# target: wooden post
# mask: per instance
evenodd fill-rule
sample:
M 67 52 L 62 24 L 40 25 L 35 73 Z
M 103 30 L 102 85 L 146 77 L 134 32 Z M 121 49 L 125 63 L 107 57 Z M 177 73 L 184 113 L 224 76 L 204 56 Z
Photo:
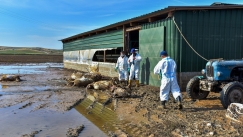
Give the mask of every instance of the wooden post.
M 104 62 L 106 62 L 106 50 L 104 50 Z
M 127 38 L 126 33 L 127 35 L 126 30 L 126 28 L 124 24 L 123 27 L 123 51 L 127 52 L 128 48 L 127 45 Z M 127 54 L 129 53 L 125 53 Z

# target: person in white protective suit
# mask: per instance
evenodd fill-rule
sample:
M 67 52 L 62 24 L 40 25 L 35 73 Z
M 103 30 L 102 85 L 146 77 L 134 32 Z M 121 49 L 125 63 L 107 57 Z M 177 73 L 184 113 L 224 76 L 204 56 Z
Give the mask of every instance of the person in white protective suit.
M 140 62 L 142 59 L 142 57 L 137 53 L 136 52 L 134 48 L 132 48 L 131 51 L 132 55 L 129 57 L 128 62 L 129 63 L 128 72 L 130 72 L 128 84 L 129 89 L 131 86 L 131 82 L 135 77 L 136 83 L 136 87 L 139 87 L 139 74 L 140 66 Z
M 120 51 L 120 56 L 117 61 L 115 71 L 119 70 L 118 71 L 119 75 L 119 80 L 120 82 L 125 81 L 125 82 L 127 86 L 128 72 L 127 73 L 128 65 L 128 58 L 126 56 L 124 51 L 122 51 L 121 53 Z
M 162 58 L 155 67 L 154 70 L 154 74 L 159 74 L 161 82 L 160 91 L 160 99 L 162 103 L 162 106 L 165 110 L 165 104 L 169 97 L 170 91 L 172 92 L 174 98 L 178 101 L 178 105 L 179 109 L 182 109 L 182 94 L 181 94 L 179 86 L 177 82 L 176 73 L 176 64 L 174 60 L 169 57 L 166 51 L 161 51 L 160 54 L 161 58 Z

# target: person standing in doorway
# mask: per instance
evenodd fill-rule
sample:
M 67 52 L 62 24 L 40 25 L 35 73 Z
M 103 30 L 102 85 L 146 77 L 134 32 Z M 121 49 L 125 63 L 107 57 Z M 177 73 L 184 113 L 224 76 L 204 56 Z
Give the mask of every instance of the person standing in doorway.
M 127 71 L 128 67 L 128 56 L 127 58 L 124 51 L 122 51 L 121 53 L 120 51 L 120 56 L 117 61 L 115 71 L 119 70 L 118 71 L 119 75 L 119 80 L 120 82 L 125 81 L 126 86 L 127 85 L 128 73 Z
M 160 57 L 162 58 L 155 67 L 154 70 L 154 74 L 159 74 L 160 76 L 161 81 L 160 92 L 160 99 L 162 103 L 162 106 L 165 110 L 166 108 L 165 104 L 167 100 L 168 101 L 170 90 L 172 93 L 174 98 L 178 101 L 178 105 L 179 109 L 182 109 L 182 94 L 181 94 L 179 86 L 177 82 L 176 73 L 176 64 L 174 60 L 169 57 L 166 51 L 161 51 L 160 53 Z
M 136 52 L 134 48 L 132 48 L 131 51 L 132 55 L 129 57 L 128 61 L 129 65 L 128 72 L 130 72 L 128 84 L 129 89 L 131 86 L 131 82 L 134 78 L 136 81 L 136 87 L 139 87 L 139 74 L 140 66 L 140 62 L 142 59 L 142 57 L 137 53 Z

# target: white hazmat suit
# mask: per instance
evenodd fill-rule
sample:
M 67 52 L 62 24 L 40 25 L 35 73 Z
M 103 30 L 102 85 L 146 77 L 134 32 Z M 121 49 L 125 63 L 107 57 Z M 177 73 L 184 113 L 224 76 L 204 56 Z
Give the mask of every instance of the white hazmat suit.
M 154 70 L 154 74 L 158 74 L 162 75 L 161 81 L 160 92 L 160 100 L 162 101 L 166 101 L 168 100 L 170 91 L 172 92 L 173 96 L 175 99 L 180 96 L 182 100 L 182 95 L 181 95 L 179 86 L 177 82 L 176 75 L 176 64 L 174 60 L 169 57 L 165 57 L 160 61 L 158 63 L 155 67 Z
M 127 82 L 128 76 L 128 71 L 127 73 L 128 63 L 128 58 L 126 56 L 122 57 L 120 56 L 117 61 L 116 66 L 116 68 L 118 68 L 119 77 L 119 81 L 124 80 L 126 80 Z
M 140 66 L 140 62 L 142 59 L 142 57 L 137 53 L 136 52 L 135 60 L 133 60 L 134 56 L 133 58 L 133 54 L 129 57 L 128 62 L 131 66 L 130 69 L 130 71 L 129 80 L 133 80 L 133 79 L 135 75 L 135 79 L 138 80 L 139 80 L 139 74 Z

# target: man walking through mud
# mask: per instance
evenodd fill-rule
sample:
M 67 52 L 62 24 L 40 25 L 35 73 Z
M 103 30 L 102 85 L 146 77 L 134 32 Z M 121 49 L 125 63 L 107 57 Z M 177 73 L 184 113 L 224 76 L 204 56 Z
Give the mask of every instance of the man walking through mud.
M 154 70 L 154 74 L 159 74 L 161 82 L 160 91 L 160 98 L 162 105 L 162 106 L 165 110 L 166 108 L 165 104 L 167 100 L 168 101 L 170 90 L 172 93 L 174 98 L 178 101 L 178 105 L 179 109 L 182 109 L 182 94 L 181 94 L 179 86 L 177 82 L 176 75 L 176 64 L 174 60 L 169 57 L 166 51 L 161 51 L 160 53 L 160 57 L 162 58 L 155 67 Z
M 120 82 L 125 81 L 126 86 L 127 85 L 128 73 L 127 71 L 128 67 L 128 58 L 126 56 L 124 51 L 122 51 L 121 53 L 120 51 L 120 56 L 117 61 L 115 71 L 119 70 L 118 71 L 119 75 L 119 80 Z
M 128 84 L 128 88 L 132 87 L 131 86 L 131 82 L 135 77 L 136 83 L 136 87 L 139 87 L 139 74 L 140 66 L 140 62 L 142 59 L 142 57 L 137 53 L 136 52 L 134 48 L 132 48 L 131 51 L 132 55 L 129 57 L 128 61 L 129 65 L 128 72 L 130 72 Z

